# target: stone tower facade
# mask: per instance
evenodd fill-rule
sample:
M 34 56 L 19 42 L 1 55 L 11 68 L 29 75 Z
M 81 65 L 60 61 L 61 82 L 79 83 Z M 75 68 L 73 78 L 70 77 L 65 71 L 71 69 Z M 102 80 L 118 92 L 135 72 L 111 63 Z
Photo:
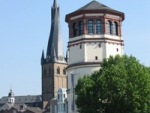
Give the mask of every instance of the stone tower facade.
M 114 56 L 118 54 L 121 55 L 123 54 L 123 50 L 124 42 L 122 36 L 121 30 L 122 22 L 124 19 L 124 13 L 117 11 L 98 2 L 94 0 L 86 5 L 75 11 L 67 15 L 66 16 L 66 21 L 68 24 L 69 28 L 69 32 L 68 53 L 68 65 L 67 69 L 68 83 L 68 113 L 72 113 L 77 112 L 77 109 L 75 103 L 76 96 L 74 93 L 74 89 L 76 85 L 79 78 L 92 73 L 95 71 L 100 69 L 100 65 L 102 61 L 104 58 L 108 58 L 110 55 Z
M 59 11 L 59 7 L 57 6 L 57 2 L 58 1 L 54 0 L 53 7 L 52 5 L 51 12 L 51 29 L 48 43 L 46 57 L 44 56 L 44 52 L 43 50 L 41 59 L 42 71 L 42 94 L 43 108 L 45 109 L 49 109 L 49 104 L 50 100 L 56 96 L 59 88 L 64 88 L 68 87 L 66 85 L 67 81 L 66 76 L 66 69 L 67 65 L 66 60 L 63 53 L 62 39 L 61 35 L 60 26 Z

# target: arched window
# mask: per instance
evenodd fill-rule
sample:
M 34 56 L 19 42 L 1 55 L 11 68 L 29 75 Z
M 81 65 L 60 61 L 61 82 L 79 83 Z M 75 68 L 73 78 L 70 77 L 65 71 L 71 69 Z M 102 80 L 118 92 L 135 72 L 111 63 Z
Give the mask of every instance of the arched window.
M 88 30 L 88 34 L 94 34 L 94 24 L 92 20 L 89 20 L 87 24 Z
M 78 25 L 79 29 L 78 27 L 79 31 L 79 35 L 82 35 L 83 33 L 83 22 L 81 20 L 79 23 L 79 27 Z
M 78 23 L 73 23 L 73 35 L 74 37 L 77 36 L 78 29 L 77 24 Z
M 60 74 L 60 68 L 58 66 L 57 70 L 57 74 Z
M 113 22 L 109 21 L 108 22 L 107 30 L 108 34 L 112 34 L 112 23 Z
M 103 33 L 102 28 L 102 22 L 99 20 L 97 20 L 96 23 L 96 34 L 102 34 Z
M 63 71 L 63 75 L 66 75 L 66 69 L 64 67 Z
M 116 22 L 114 22 L 113 29 L 114 35 L 118 35 L 118 23 Z

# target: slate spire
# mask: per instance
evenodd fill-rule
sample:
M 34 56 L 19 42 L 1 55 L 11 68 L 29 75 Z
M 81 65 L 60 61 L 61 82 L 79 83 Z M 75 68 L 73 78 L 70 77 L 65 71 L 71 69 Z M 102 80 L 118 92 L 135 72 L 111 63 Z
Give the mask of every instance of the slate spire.
M 57 0 L 54 0 L 53 7 L 57 7 Z
M 60 26 L 60 21 L 59 12 L 59 8 L 57 4 L 57 0 L 54 0 L 53 5 L 51 9 L 51 28 L 49 38 L 47 49 L 47 52 L 46 57 L 49 57 L 51 63 L 52 62 L 59 62 L 64 63 L 66 62 L 64 58 L 63 49 L 62 42 L 62 38 Z
M 44 50 L 42 51 L 41 62 L 41 66 L 43 64 L 45 60 L 44 59 Z

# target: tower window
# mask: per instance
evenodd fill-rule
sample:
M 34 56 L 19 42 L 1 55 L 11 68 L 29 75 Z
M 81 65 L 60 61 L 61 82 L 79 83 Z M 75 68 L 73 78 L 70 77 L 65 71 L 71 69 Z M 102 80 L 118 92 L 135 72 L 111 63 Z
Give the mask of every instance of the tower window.
M 88 30 L 88 34 L 94 34 L 94 24 L 92 20 L 89 20 L 87 24 Z
M 82 45 L 80 43 L 80 49 L 82 49 Z
M 65 103 L 64 102 L 64 112 L 66 108 Z
M 116 49 L 117 53 L 119 50 L 117 47 Z
M 102 22 L 99 20 L 97 20 L 96 23 L 96 34 L 102 34 Z
M 63 71 L 63 75 L 66 75 L 66 69 L 64 67 Z
M 73 36 L 77 36 L 78 28 L 76 23 L 74 23 L 73 26 Z
M 100 47 L 98 48 L 101 48 L 101 44 L 97 45 Z
M 58 95 L 58 101 L 59 99 L 59 93 Z
M 95 56 L 95 60 L 98 60 L 98 56 Z
M 64 97 L 65 99 L 65 95 L 64 93 Z
M 57 74 L 60 74 L 60 68 L 58 66 L 57 70 Z
M 114 21 L 113 28 L 114 35 L 118 35 L 118 24 L 119 23 L 115 22 Z
M 83 22 L 81 20 L 79 23 L 79 27 L 78 25 L 79 29 L 79 35 L 82 35 L 83 33 Z
M 112 23 L 113 22 L 109 21 L 108 22 L 107 30 L 108 34 L 112 34 Z

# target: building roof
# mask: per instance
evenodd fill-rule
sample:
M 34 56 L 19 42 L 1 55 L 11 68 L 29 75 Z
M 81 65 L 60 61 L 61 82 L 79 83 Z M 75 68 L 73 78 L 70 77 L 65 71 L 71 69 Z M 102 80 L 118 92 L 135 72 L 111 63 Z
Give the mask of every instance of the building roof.
M 26 96 L 15 96 L 15 104 L 25 103 L 29 103 L 42 102 L 42 98 L 41 95 L 30 95 Z M 6 96 L 2 97 L 0 100 L 0 104 L 3 104 L 7 102 L 8 97 Z
M 27 107 L 26 111 L 30 111 L 34 113 L 43 113 L 45 111 L 37 107 Z
M 94 0 L 84 6 L 78 9 L 77 11 L 84 10 L 99 10 L 97 9 L 103 10 L 101 9 L 110 10 L 115 10 L 109 7 Z
M 5 110 L 9 110 L 11 108 L 13 108 L 11 107 L 15 104 L 9 103 L 5 103 L 1 108 L 0 106 L 0 111 Z
M 94 0 L 84 6 L 75 11 L 71 13 L 66 15 L 66 19 L 65 20 L 67 23 L 70 17 L 85 13 L 105 13 L 117 15 L 122 17 L 122 20 L 124 20 L 124 13 L 116 10 L 105 5 L 98 2 L 99 1 Z
M 0 106 L 0 111 L 4 111 L 13 109 L 20 110 L 18 111 L 28 113 L 28 111 L 32 112 L 33 113 L 42 113 L 45 111 L 37 107 L 28 107 L 24 104 L 15 104 L 5 103 L 1 108 Z

